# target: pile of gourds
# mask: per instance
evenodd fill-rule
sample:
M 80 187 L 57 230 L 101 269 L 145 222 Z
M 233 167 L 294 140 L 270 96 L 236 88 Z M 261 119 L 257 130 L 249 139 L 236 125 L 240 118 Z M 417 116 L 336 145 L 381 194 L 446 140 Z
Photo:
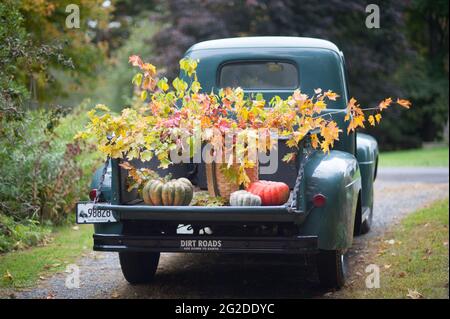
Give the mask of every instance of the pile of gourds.
M 154 206 L 186 206 L 190 204 L 193 198 L 194 188 L 191 182 L 186 178 L 180 178 L 178 179 L 154 179 L 147 182 L 142 191 L 142 196 L 145 203 Z M 284 204 L 288 201 L 290 194 L 290 190 L 287 184 L 281 182 L 267 181 L 262 180 L 251 183 L 245 190 L 234 191 L 230 196 L 229 201 L 231 206 L 275 206 Z

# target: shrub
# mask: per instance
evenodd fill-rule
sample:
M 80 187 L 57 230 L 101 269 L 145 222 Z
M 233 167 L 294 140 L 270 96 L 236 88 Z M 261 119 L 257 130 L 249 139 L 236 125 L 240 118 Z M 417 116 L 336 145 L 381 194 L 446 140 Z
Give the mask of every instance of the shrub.
M 89 151 L 93 148 L 88 144 L 73 140 L 73 136 L 86 122 L 87 101 L 64 116 L 66 112 L 59 109 L 31 111 L 26 111 L 23 119 L 16 121 L 1 121 L 0 126 L 0 213 L 16 222 L 22 222 L 28 226 L 35 222 L 50 222 L 54 224 L 60 224 L 66 221 L 69 213 L 73 211 L 75 203 L 87 193 L 90 178 L 99 158 L 97 154 Z M 0 227 L 5 228 L 5 217 L 0 222 Z
M 6 252 L 15 249 L 20 249 L 36 245 L 44 240 L 49 235 L 51 230 L 48 225 L 41 225 L 38 221 L 27 219 L 29 220 L 23 220 L 19 222 L 15 221 L 12 217 L 7 216 L 0 213 L 0 253 Z

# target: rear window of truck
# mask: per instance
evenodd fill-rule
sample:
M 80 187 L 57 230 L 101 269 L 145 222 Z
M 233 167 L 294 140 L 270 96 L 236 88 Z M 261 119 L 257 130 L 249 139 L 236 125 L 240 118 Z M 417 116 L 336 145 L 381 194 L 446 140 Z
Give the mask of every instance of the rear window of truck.
M 291 90 L 295 89 L 299 87 L 299 77 L 297 68 L 294 64 L 286 62 L 266 61 L 256 61 L 252 62 L 238 62 L 228 63 L 220 67 L 219 82 L 220 87 L 240 87 L 249 90 L 263 90 L 267 89 L 274 90 L 280 89 Z

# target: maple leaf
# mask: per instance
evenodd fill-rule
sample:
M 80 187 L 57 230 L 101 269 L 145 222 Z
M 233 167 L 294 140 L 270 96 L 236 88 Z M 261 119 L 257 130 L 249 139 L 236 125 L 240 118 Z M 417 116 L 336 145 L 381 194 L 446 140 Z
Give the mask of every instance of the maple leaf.
M 137 66 L 141 67 L 143 64 L 143 62 L 141 58 L 137 55 L 131 55 L 129 58 L 129 64 L 130 62 L 133 66 Z
M 405 108 L 409 109 L 411 107 L 412 103 L 408 100 L 404 99 L 400 99 L 398 98 L 396 102 L 396 103 Z
M 146 76 L 143 81 L 142 86 L 142 87 L 144 90 L 148 90 L 153 91 L 155 89 L 156 85 L 156 80 L 154 78 Z
M 6 270 L 5 274 L 4 274 L 3 278 L 8 281 L 13 281 L 13 277 L 11 273 L 10 274 L 9 270 Z
M 373 115 L 370 115 L 368 118 L 368 120 L 371 126 L 375 126 L 375 121 L 376 121 Z
M 381 114 L 380 115 L 379 113 L 375 115 L 376 122 L 379 123 L 380 123 L 382 117 Z
M 335 140 L 339 140 L 339 134 L 341 131 L 338 127 L 336 122 L 332 121 L 330 121 L 330 122 L 322 127 L 320 135 L 322 136 L 323 140 L 320 144 L 323 152 L 325 153 L 329 152 L 329 148 L 334 146 L 334 142 Z
M 392 98 L 387 98 L 385 99 L 379 103 L 379 106 L 378 106 L 381 112 L 384 109 L 388 108 L 392 102 Z
M 347 105 L 347 109 L 351 110 L 355 108 L 357 104 L 357 100 L 356 99 L 352 97 L 348 103 Z
M 317 134 L 313 134 L 310 136 L 311 140 L 311 146 L 316 149 L 318 148 L 319 144 L 319 140 Z
M 141 69 L 145 71 L 150 77 L 152 77 L 156 75 L 156 67 L 152 64 L 148 63 L 144 63 L 141 67 Z
M 412 289 L 408 289 L 408 292 L 407 297 L 411 298 L 412 299 L 421 299 L 425 297 L 419 292 L 415 289 L 414 290 Z
M 340 97 L 338 94 L 330 90 L 329 90 L 325 92 L 324 91 L 324 96 L 326 96 L 329 100 L 336 101 L 337 98 Z
M 160 79 L 157 83 L 157 87 L 161 90 L 165 92 L 169 89 L 169 86 L 167 82 L 167 78 L 164 78 Z
M 285 155 L 282 160 L 285 162 L 292 162 L 296 157 L 296 153 L 292 152 L 286 154 Z
M 135 168 L 128 162 L 126 161 L 123 162 L 118 165 L 126 170 L 131 170 Z

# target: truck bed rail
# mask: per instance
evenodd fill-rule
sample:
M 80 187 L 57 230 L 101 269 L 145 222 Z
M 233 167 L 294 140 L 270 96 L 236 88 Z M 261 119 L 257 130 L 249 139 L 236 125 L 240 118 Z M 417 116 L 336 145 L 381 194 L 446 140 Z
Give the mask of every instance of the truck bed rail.
M 202 206 L 160 206 L 138 205 L 115 205 L 98 203 L 97 207 L 100 209 L 108 209 L 113 211 L 119 220 L 141 220 L 174 221 L 181 222 L 185 221 L 194 222 L 202 221 L 219 222 L 233 221 L 234 222 L 287 222 L 302 223 L 307 214 L 303 212 L 294 210 L 286 205 L 274 206 L 241 206 L 243 207 L 231 206 L 210 207 Z

